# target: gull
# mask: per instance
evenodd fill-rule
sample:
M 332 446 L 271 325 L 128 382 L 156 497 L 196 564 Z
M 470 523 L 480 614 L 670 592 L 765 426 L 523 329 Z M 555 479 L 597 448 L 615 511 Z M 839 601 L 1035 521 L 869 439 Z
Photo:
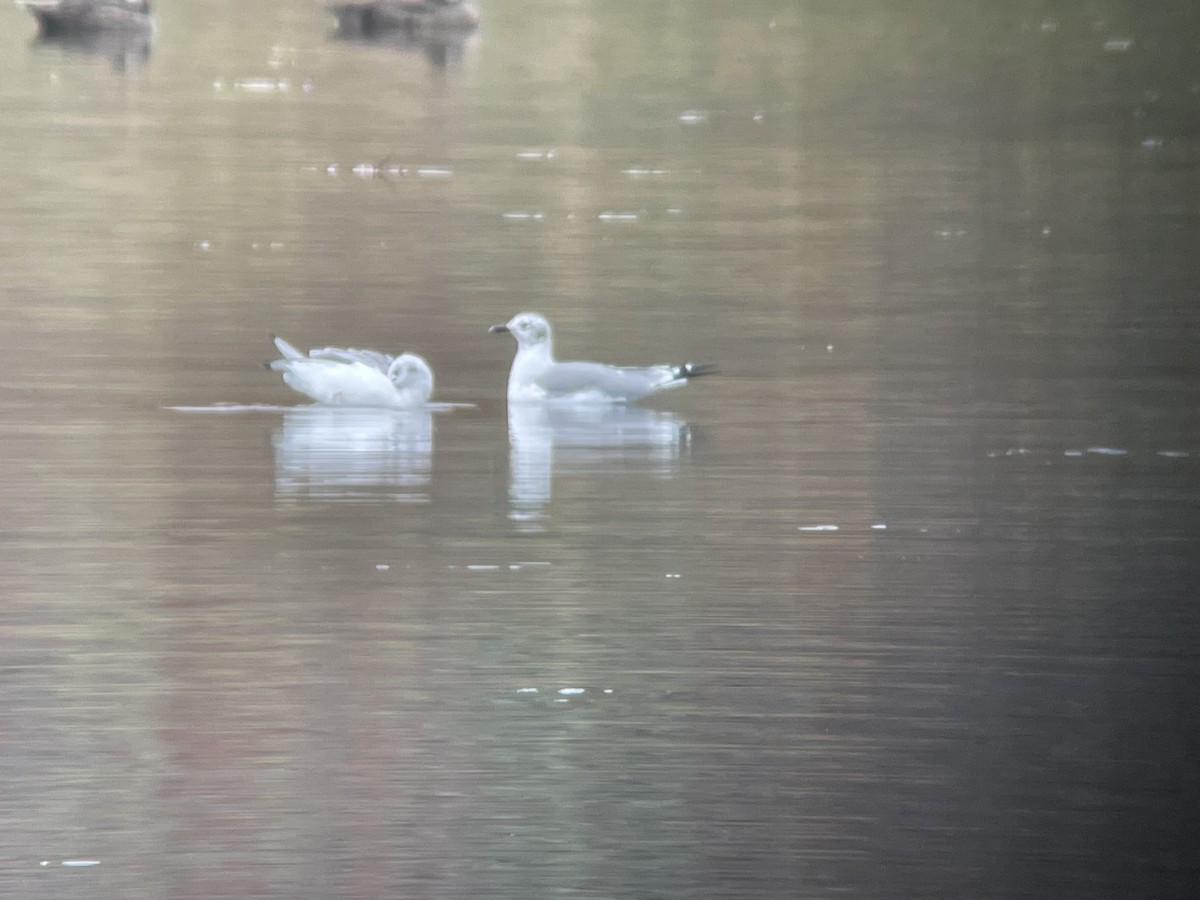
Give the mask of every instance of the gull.
M 343 36 L 372 37 L 392 31 L 403 31 L 411 34 L 426 31 L 472 31 L 478 26 L 480 19 L 479 8 L 470 0 L 364 0 L 333 5 L 330 9 L 337 19 L 339 33 Z
M 535 313 L 522 312 L 505 324 L 492 326 L 488 333 L 511 333 L 517 341 L 518 347 L 509 375 L 507 396 L 510 403 L 549 401 L 623 403 L 636 400 L 660 390 L 682 386 L 691 378 L 715 372 L 716 366 L 703 364 L 657 365 L 645 367 L 621 367 L 592 362 L 557 362 L 553 356 L 551 327 L 545 318 Z
M 19 2 L 37 19 L 41 35 L 46 38 L 102 32 L 152 32 L 155 27 L 148 0 L 26 0 Z
M 266 363 L 270 370 L 282 372 L 285 383 L 297 391 L 323 404 L 337 406 L 374 407 L 409 409 L 425 405 L 433 391 L 433 374 L 425 359 L 407 352 L 395 357 L 377 351 L 329 347 L 309 350 L 307 356 L 277 335 L 271 337 L 283 358 Z

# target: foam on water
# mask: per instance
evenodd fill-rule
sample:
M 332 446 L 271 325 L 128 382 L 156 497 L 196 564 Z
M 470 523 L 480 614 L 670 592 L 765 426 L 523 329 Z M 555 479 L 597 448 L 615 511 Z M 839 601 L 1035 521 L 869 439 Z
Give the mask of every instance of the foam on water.
M 288 406 L 273 404 L 245 404 L 219 402 L 201 406 L 182 405 L 163 407 L 168 410 L 186 413 L 210 413 L 287 412 L 297 409 L 360 409 L 367 410 L 376 409 L 381 412 L 395 411 L 402 412 L 404 410 L 391 410 L 381 407 L 328 407 L 317 404 L 294 406 Z M 459 409 L 476 409 L 475 404 L 456 402 L 438 402 L 428 404 L 419 408 L 434 413 L 444 413 Z
M 166 409 L 185 413 L 236 413 L 259 412 L 285 412 L 294 407 L 271 404 L 248 404 L 226 403 L 215 403 L 204 406 L 190 406 L 186 405 L 165 407 Z

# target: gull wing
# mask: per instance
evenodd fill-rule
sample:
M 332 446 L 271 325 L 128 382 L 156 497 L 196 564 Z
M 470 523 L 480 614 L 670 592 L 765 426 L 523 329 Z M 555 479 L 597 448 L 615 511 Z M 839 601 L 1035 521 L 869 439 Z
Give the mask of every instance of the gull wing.
M 311 349 L 308 354 L 309 358 L 345 363 L 360 363 L 386 374 L 390 365 L 394 362 L 394 357 L 377 351 L 352 348 L 325 347 Z
M 552 395 L 565 396 L 574 394 L 595 393 L 615 399 L 635 399 L 667 386 L 677 378 L 669 366 L 635 367 L 617 367 L 591 362 L 563 362 L 553 364 L 537 380 L 538 385 Z

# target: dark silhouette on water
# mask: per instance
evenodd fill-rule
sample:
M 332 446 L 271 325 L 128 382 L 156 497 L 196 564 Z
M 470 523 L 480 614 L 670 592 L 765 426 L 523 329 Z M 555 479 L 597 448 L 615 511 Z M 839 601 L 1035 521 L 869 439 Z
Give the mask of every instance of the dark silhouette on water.
M 454 67 L 462 60 L 468 43 L 476 31 L 480 20 L 479 8 L 468 0 L 369 0 L 334 5 L 329 8 L 337 19 L 336 35 L 345 40 L 377 43 L 404 52 L 419 53 L 427 57 L 434 67 L 442 69 Z
M 37 19 L 40 35 L 45 39 L 76 37 L 106 33 L 151 34 L 155 27 L 148 0 L 50 0 L 50 2 L 23 2 L 22 5 Z
M 480 18 L 479 9 L 469 0 L 367 0 L 367 2 L 354 2 L 334 5 L 330 7 L 338 22 L 338 31 L 341 36 L 370 38 L 387 36 L 398 32 L 416 35 L 437 32 L 471 32 L 478 26 Z

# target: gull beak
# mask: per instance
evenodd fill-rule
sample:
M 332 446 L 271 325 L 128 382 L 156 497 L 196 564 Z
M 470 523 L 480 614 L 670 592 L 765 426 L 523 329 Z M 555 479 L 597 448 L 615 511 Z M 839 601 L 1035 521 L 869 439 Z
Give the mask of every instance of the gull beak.
M 508 333 L 509 329 L 507 325 L 504 324 L 492 325 L 488 330 L 488 334 L 503 333 Z

